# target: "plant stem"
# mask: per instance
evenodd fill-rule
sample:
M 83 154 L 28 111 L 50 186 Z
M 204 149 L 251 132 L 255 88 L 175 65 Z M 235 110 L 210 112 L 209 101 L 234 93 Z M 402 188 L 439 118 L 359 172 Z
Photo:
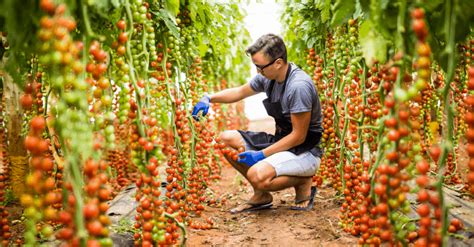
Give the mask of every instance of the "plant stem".
M 448 211 L 444 199 L 443 187 L 444 179 L 444 168 L 448 154 L 452 149 L 452 144 L 454 121 L 454 110 L 449 96 L 450 86 L 454 74 L 455 64 L 455 38 L 456 16 L 454 8 L 457 4 L 457 0 L 445 0 L 445 12 L 446 10 L 445 19 L 446 43 L 447 43 L 445 51 L 448 55 L 448 65 L 445 86 L 442 93 L 444 101 L 444 111 L 447 117 L 447 126 L 443 130 L 443 141 L 441 157 L 438 162 L 438 180 L 436 184 L 436 188 L 439 195 L 440 205 L 442 212 L 441 218 L 442 222 L 441 235 L 443 239 L 442 246 L 447 244 L 448 215 Z
M 173 220 L 182 231 L 182 235 L 183 237 L 181 242 L 180 245 L 184 247 L 187 239 L 186 230 L 184 224 L 180 222 L 172 215 L 165 212 L 164 211 L 164 216 L 168 218 Z
M 139 88 L 137 85 L 137 80 L 135 76 L 135 70 L 133 64 L 133 58 L 130 45 L 130 42 L 126 42 L 126 51 L 128 59 L 128 63 L 130 68 L 129 73 L 132 85 L 133 85 L 135 92 L 137 103 L 137 118 L 136 120 L 140 136 L 145 136 L 145 132 L 144 127 L 140 122 L 142 118 L 142 112 L 141 105 L 142 107 L 141 99 L 139 93 Z M 133 31 L 134 23 L 129 1 L 127 0 L 125 3 L 126 12 L 130 23 L 128 31 L 128 35 L 131 39 Z
M 96 36 L 93 31 L 91 27 L 89 18 L 88 14 L 87 3 L 86 3 L 82 0 L 80 0 L 81 10 L 83 18 L 84 24 L 86 31 L 87 36 L 91 37 L 95 37 Z

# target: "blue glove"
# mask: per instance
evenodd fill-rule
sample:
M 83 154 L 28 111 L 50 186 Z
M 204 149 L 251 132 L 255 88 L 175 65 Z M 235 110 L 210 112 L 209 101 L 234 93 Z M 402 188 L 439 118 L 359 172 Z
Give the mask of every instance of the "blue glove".
M 198 113 L 203 110 L 202 115 L 203 116 L 205 116 L 208 112 L 210 101 L 210 97 L 206 95 L 200 99 L 200 100 L 194 107 L 192 113 L 192 115 L 195 120 L 199 120 Z
M 238 154 L 238 162 L 244 163 L 249 166 L 251 166 L 264 159 L 265 157 L 265 156 L 262 151 L 248 151 Z

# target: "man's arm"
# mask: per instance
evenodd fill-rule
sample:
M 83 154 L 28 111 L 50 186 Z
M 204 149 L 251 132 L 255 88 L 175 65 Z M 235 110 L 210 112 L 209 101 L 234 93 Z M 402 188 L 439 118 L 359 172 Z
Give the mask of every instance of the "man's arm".
M 250 86 L 250 82 L 243 85 L 238 87 L 236 87 L 222 90 L 222 91 L 216 93 L 209 96 L 210 98 L 210 102 L 213 103 L 232 103 L 237 102 L 247 97 L 257 94 L 259 92 L 255 92 Z
M 265 156 L 268 157 L 273 154 L 278 152 L 285 151 L 301 144 L 305 141 L 309 126 L 311 118 L 311 112 L 295 113 L 291 115 L 291 120 L 293 128 L 291 133 L 281 139 L 277 142 L 266 148 L 262 150 Z

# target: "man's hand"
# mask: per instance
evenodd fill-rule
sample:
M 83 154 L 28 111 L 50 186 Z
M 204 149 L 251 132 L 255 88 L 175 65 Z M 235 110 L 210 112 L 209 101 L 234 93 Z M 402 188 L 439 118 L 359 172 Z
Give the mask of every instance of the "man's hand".
M 199 120 L 198 112 L 202 111 L 202 116 L 205 116 L 208 112 L 210 101 L 210 97 L 206 95 L 204 95 L 200 100 L 194 107 L 192 113 L 192 115 L 195 120 Z
M 251 166 L 264 159 L 265 157 L 265 156 L 262 151 L 248 151 L 238 154 L 238 158 L 239 157 L 237 161 L 245 164 L 249 166 Z

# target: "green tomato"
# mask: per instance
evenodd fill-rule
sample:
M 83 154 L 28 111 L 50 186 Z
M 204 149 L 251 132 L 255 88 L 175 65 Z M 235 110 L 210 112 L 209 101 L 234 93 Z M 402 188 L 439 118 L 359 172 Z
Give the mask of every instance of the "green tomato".
M 105 129 L 104 131 L 107 137 L 108 136 L 114 134 L 114 126 L 112 125 L 108 125 Z
M 158 237 L 157 242 L 160 243 L 164 243 L 165 241 L 165 234 L 163 233 L 159 234 L 158 233 Z
M 410 213 L 411 211 L 411 209 L 409 203 L 404 203 L 404 205 L 402 207 L 402 212 L 406 214 Z M 408 217 L 407 222 L 410 220 Z
M 74 105 L 78 102 L 78 98 L 77 98 L 75 93 L 73 92 L 68 92 L 64 94 L 63 97 L 65 101 L 68 105 Z
M 103 247 L 109 247 L 113 246 L 113 242 L 111 238 L 104 238 L 100 240 L 100 245 Z
M 54 77 L 56 78 L 52 78 L 52 85 L 54 89 L 59 90 L 63 89 L 64 81 L 63 77 Z
M 424 90 L 427 86 L 427 84 L 425 80 L 424 79 L 420 79 L 419 77 L 415 83 L 415 87 L 419 90 Z
M 120 69 L 124 72 L 128 73 L 130 70 L 130 65 L 129 67 L 128 63 L 124 63 L 121 67 Z
M 406 91 L 400 88 L 396 88 L 395 91 L 395 98 L 401 101 L 405 102 L 408 98 Z
M 133 16 L 132 14 L 134 20 L 139 20 L 140 18 L 140 14 L 137 12 L 133 12 Z
M 112 102 L 112 97 L 109 95 L 104 95 L 101 97 L 101 101 L 103 105 L 107 107 L 111 106 Z
M 75 88 L 81 91 L 85 91 L 88 87 L 88 85 L 84 80 L 78 79 L 73 82 L 75 82 L 74 85 Z
M 54 51 L 52 54 L 51 60 L 53 64 L 57 64 L 61 63 L 61 60 L 62 56 L 61 52 L 57 51 Z
M 113 143 L 115 140 L 115 135 L 113 134 L 109 135 L 106 136 L 107 141 Z
M 417 144 L 414 144 L 412 148 L 412 150 L 416 153 L 418 153 L 422 150 L 421 145 Z M 415 162 L 417 158 L 418 157 L 415 157 Z
M 416 225 L 413 223 L 408 223 L 407 228 L 406 229 L 410 232 L 412 232 L 416 230 Z
M 100 128 L 104 125 L 105 121 L 104 117 L 102 115 L 98 115 L 95 120 L 96 120 L 96 125 Z
M 388 204 L 389 204 L 391 208 L 398 208 L 399 206 L 398 200 L 394 199 L 390 199 L 388 200 Z
M 51 60 L 51 56 L 48 54 L 43 56 L 42 55 L 39 59 L 39 61 L 41 64 L 45 64 L 45 65 L 49 64 Z M 49 44 L 47 49 L 48 51 L 49 49 Z
M 25 221 L 25 227 L 28 229 L 37 229 L 35 228 L 36 226 L 35 221 L 33 221 L 33 219 L 31 217 L 24 215 L 29 218 L 28 219 L 28 220 Z
M 54 231 L 53 227 L 49 225 L 44 225 L 46 226 L 43 226 L 41 233 L 47 238 L 51 237 L 54 232 Z
M 25 243 L 25 244 L 31 244 L 36 243 L 36 238 L 35 233 L 31 231 L 28 231 L 24 233 Z M 28 245 L 24 245 L 26 246 Z M 32 244 L 31 246 L 33 246 Z
M 116 118 L 115 114 L 113 112 L 109 111 L 104 114 L 104 115 L 107 120 L 111 122 Z
M 123 75 L 122 80 L 122 81 L 126 82 L 130 82 L 130 77 L 127 73 L 126 75 Z M 130 89 L 127 91 L 130 92 Z
M 405 239 L 407 232 L 404 230 L 399 230 L 396 235 L 397 238 L 401 240 Z M 402 225 L 400 224 L 396 224 L 396 227 L 394 228 L 397 228 L 397 225 Z

